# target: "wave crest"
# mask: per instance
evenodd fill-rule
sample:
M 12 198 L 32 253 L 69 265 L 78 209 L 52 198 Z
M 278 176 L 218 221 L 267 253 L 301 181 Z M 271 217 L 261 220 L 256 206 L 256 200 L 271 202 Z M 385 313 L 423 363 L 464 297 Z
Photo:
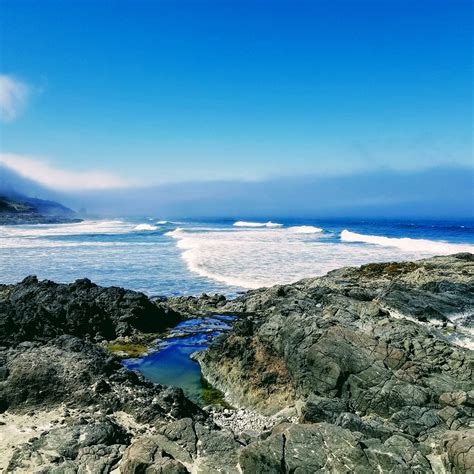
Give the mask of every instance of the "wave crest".
M 133 230 L 136 231 L 153 231 L 158 229 L 158 227 L 156 226 L 144 223 L 145 224 L 140 224 L 135 226 Z
M 283 226 L 283 224 L 278 223 L 274 223 L 270 221 L 269 221 L 265 223 L 257 222 L 241 221 L 237 221 L 232 225 L 235 227 L 249 227 L 254 228 L 261 227 L 274 228 L 278 228 Z
M 324 231 L 322 230 L 324 229 L 313 226 L 304 225 L 302 226 L 294 226 L 289 228 L 289 231 L 296 233 L 307 234 L 320 233 Z
M 372 244 L 387 247 L 394 247 L 405 251 L 414 252 L 425 252 L 443 255 L 461 252 L 474 252 L 474 245 L 449 243 L 441 241 L 435 241 L 424 239 L 402 238 L 394 238 L 382 236 L 369 235 L 359 234 L 346 229 L 341 232 L 341 240 L 345 242 L 356 242 Z

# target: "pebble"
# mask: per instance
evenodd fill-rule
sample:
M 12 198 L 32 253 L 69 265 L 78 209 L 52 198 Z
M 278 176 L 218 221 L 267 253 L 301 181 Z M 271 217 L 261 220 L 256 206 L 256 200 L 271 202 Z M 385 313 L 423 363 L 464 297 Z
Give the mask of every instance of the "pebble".
M 297 422 L 297 418 L 284 418 L 276 416 L 265 416 L 257 413 L 250 410 L 242 409 L 233 410 L 229 409 L 220 410 L 213 407 L 208 407 L 207 409 L 210 413 L 215 423 L 220 427 L 230 429 L 235 433 L 245 433 L 253 435 L 258 435 L 264 432 L 272 429 L 275 425 L 285 421 L 294 423 Z

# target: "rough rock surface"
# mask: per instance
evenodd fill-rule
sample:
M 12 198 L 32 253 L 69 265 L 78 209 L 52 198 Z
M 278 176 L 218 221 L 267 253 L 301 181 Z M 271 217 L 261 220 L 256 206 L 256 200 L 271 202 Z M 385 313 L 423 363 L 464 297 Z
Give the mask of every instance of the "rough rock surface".
M 199 358 L 205 377 L 224 392 L 233 405 L 252 408 L 268 416 L 292 404 L 298 407 L 303 423 L 330 423 L 385 444 L 396 435 L 417 445 L 421 443 L 420 455 L 442 456 L 445 464 L 462 473 L 472 460 L 473 449 L 466 449 L 467 439 L 472 440 L 474 397 L 474 355 L 472 350 L 453 344 L 453 340 L 467 342 L 469 327 L 454 327 L 461 313 L 467 317 L 474 312 L 474 255 L 460 254 L 449 257 L 440 257 L 412 263 L 371 264 L 356 268 L 345 268 L 331 272 L 325 277 L 304 280 L 295 284 L 252 291 L 226 304 L 222 309 L 243 315 L 232 331 L 218 338 Z M 463 434 L 446 441 L 443 437 L 449 429 Z
M 157 332 L 174 325 L 181 320 L 180 315 L 163 303 L 153 303 L 144 294 L 116 287 L 105 288 L 94 284 L 88 279 L 78 280 L 71 284 L 59 284 L 46 280 L 39 282 L 36 277 L 31 276 L 16 285 L 0 285 L 0 345 L 9 345 L 24 341 L 40 340 L 44 341 L 63 334 L 75 335 L 79 337 L 111 340 L 119 336 L 127 336 L 137 331 L 144 332 Z
M 123 368 L 118 360 L 96 345 L 72 336 L 64 335 L 43 344 L 37 342 L 20 344 L 17 348 L 3 351 L 0 361 L 4 376 L 0 384 L 0 411 L 13 410 L 23 412 L 33 409 L 47 409 L 64 402 L 73 407 L 87 407 L 92 405 L 105 411 L 109 410 L 130 412 L 138 421 L 152 422 L 164 415 L 178 417 L 194 415 L 200 419 L 204 416 L 202 411 L 184 396 L 181 389 L 162 386 L 148 382 L 138 375 Z
M 464 254 L 410 263 L 381 264 L 337 270 L 324 277 L 272 288 L 252 291 L 230 302 L 219 296 L 149 300 L 144 295 L 117 288 L 101 288 L 84 279 L 68 286 L 28 279 L 18 285 L 0 286 L 0 392 L 0 472 L 77 473 L 208 473 L 421 472 L 474 472 L 474 414 L 473 351 L 452 343 L 467 343 L 469 326 L 458 327 L 460 321 L 468 322 L 474 306 L 474 256 Z M 152 384 L 127 369 L 97 341 L 159 330 L 183 318 L 215 312 L 240 315 L 232 330 L 217 339 L 199 358 L 207 379 L 226 392 L 229 402 L 242 408 L 237 410 L 212 407 L 202 410 L 187 399 L 180 389 Z
M 243 472 L 278 473 L 306 472 L 304 473 L 323 472 L 428 472 L 432 466 L 425 456 L 415 449 L 410 441 L 402 437 L 392 437 L 383 443 L 376 439 L 364 439 L 360 433 L 351 431 L 328 423 L 318 423 L 309 425 L 303 424 L 280 425 L 273 429 L 270 436 L 260 441 L 253 443 L 241 450 L 239 460 Z

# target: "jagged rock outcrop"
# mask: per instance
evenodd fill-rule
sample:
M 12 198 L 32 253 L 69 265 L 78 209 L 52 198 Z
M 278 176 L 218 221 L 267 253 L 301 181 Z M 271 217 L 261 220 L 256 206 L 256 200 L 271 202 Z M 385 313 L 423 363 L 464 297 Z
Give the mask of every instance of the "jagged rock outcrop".
M 385 443 L 394 436 L 401 436 L 415 443 L 424 443 L 421 451 L 449 459 L 453 469 L 461 471 L 471 453 L 467 451 L 457 456 L 448 452 L 443 436 L 449 429 L 469 433 L 473 422 L 474 398 L 474 352 L 452 342 L 469 342 L 469 316 L 474 310 L 474 255 L 460 254 L 449 257 L 440 257 L 412 263 L 375 264 L 337 270 L 324 277 L 304 280 L 294 284 L 253 291 L 226 304 L 222 310 L 244 314 L 232 331 L 218 338 L 199 358 L 205 378 L 226 393 L 228 400 L 238 406 L 252 407 L 263 413 L 272 414 L 288 405 L 296 404 L 300 410 L 300 420 L 306 423 L 330 423 Z M 455 440 L 449 446 L 462 446 L 463 442 Z M 468 326 L 455 327 L 461 321 Z
M 106 412 L 108 410 L 129 412 L 138 421 L 151 423 L 165 415 L 175 418 L 194 416 L 200 419 L 204 418 L 203 412 L 185 397 L 181 389 L 162 386 L 145 381 L 141 376 L 122 367 L 119 361 L 97 345 L 72 336 L 63 335 L 44 344 L 36 342 L 25 342 L 13 349 L 2 351 L 0 358 L 3 376 L 0 385 L 0 412 L 11 410 L 22 412 L 34 409 L 49 409 L 65 402 L 74 407 L 88 407 L 93 406 Z
M 309 425 L 282 424 L 274 428 L 269 436 L 262 440 L 251 444 L 241 450 L 239 461 L 243 472 L 276 473 L 306 472 L 310 473 L 323 472 L 427 472 L 431 470 L 431 465 L 427 458 L 406 438 L 394 436 L 382 443 L 379 439 L 365 439 L 360 433 L 351 431 L 328 423 L 318 423 Z
M 136 332 L 158 332 L 175 325 L 181 320 L 181 316 L 165 304 L 152 302 L 144 294 L 116 287 L 101 287 L 86 279 L 78 280 L 71 284 L 58 284 L 48 280 L 40 281 L 33 275 L 14 285 L 0 285 L 0 345 L 10 345 L 25 341 L 45 341 L 63 334 L 74 335 L 83 338 L 112 340 L 120 336 L 128 336 Z

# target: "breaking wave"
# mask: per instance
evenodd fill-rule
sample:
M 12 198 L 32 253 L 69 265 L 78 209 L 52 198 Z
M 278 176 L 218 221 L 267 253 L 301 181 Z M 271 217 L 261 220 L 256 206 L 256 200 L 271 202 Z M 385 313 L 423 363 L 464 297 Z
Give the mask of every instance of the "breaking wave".
M 124 222 L 125 221 L 117 219 L 115 220 L 86 220 L 78 223 L 64 224 L 41 224 L 18 226 L 0 226 L 0 238 L 21 237 L 26 237 L 30 238 L 47 236 L 52 237 L 57 236 L 92 235 L 103 234 L 101 235 L 124 234 L 130 232 L 133 228 L 133 224 Z
M 322 233 L 323 229 L 317 227 L 304 225 L 302 226 L 294 226 L 289 228 L 289 231 L 296 233 L 307 234 Z
M 165 234 L 177 240 L 177 245 L 189 270 L 199 275 L 228 285 L 251 289 L 294 282 L 301 279 L 323 275 L 332 270 L 345 266 L 352 266 L 375 262 L 415 259 L 432 256 L 433 252 L 422 250 L 414 252 L 408 252 L 389 246 L 385 247 L 368 245 L 360 247 L 333 239 L 315 239 L 313 235 L 321 233 L 315 231 L 295 232 L 293 228 L 253 228 L 209 230 L 205 228 L 178 228 Z
M 444 255 L 462 252 L 474 252 L 474 245 L 443 242 L 423 239 L 403 238 L 394 238 L 382 236 L 370 235 L 364 235 L 346 230 L 341 231 L 341 240 L 345 242 L 357 242 L 371 244 L 386 247 L 393 247 L 408 252 L 426 252 L 432 254 Z
M 46 225 L 0 226 L 0 266 L 4 282 L 18 281 L 31 272 L 47 278 L 65 281 L 86 276 L 104 284 L 112 284 L 147 291 L 153 294 L 195 294 L 213 291 L 225 292 L 289 283 L 305 278 L 323 275 L 332 270 L 345 266 L 355 266 L 373 262 L 413 260 L 435 255 L 469 251 L 474 253 L 474 237 L 466 243 L 456 243 L 460 237 L 455 230 L 441 232 L 426 230 L 403 234 L 392 225 L 386 228 L 370 224 L 356 229 L 362 233 L 351 232 L 346 228 L 352 224 L 348 222 L 339 227 L 327 222 L 318 227 L 316 221 L 302 225 L 280 224 L 272 222 L 238 222 L 234 225 L 223 222 L 215 223 L 167 222 L 154 219 L 137 221 L 121 219 L 109 220 L 90 220 L 79 223 Z M 385 234 L 392 237 L 372 235 L 378 233 Z
M 264 223 L 256 222 L 241 221 L 238 221 L 234 222 L 233 226 L 238 227 L 259 228 L 278 228 L 283 227 L 283 224 L 278 223 L 274 223 L 270 221 Z
M 136 226 L 135 226 L 133 230 L 138 231 L 153 231 L 158 229 L 158 227 L 154 225 L 146 224 L 146 223 L 144 224 L 140 224 Z

